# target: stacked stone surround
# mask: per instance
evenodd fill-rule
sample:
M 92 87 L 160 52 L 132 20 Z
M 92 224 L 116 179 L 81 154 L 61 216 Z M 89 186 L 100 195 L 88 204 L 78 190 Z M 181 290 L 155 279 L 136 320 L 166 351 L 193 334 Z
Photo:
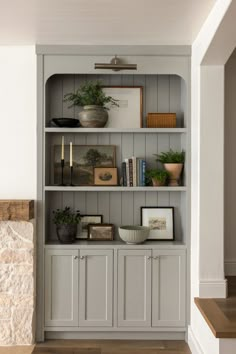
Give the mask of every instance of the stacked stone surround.
M 34 227 L 34 223 L 25 221 L 0 221 L 0 345 L 11 345 L 32 344 L 34 341 L 34 323 L 35 301 L 35 250 Z

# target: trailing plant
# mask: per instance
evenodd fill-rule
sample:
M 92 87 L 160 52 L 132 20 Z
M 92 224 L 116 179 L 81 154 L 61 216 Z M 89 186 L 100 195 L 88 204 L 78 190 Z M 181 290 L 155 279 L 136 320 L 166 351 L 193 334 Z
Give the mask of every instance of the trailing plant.
M 159 181 L 161 185 L 162 184 L 166 184 L 165 183 L 169 176 L 169 172 L 168 172 L 165 170 L 161 170 L 157 168 L 152 168 L 154 169 L 147 170 L 145 174 L 146 180 L 146 185 L 152 185 L 152 181 L 153 179 Z
M 181 152 L 177 151 L 173 151 L 171 148 L 170 151 L 166 152 L 162 152 L 159 156 L 158 154 L 153 154 L 158 157 L 157 158 L 156 161 L 158 161 L 164 164 L 169 163 L 184 163 L 185 157 L 185 152 L 182 150 Z
M 71 210 L 71 208 L 66 206 L 64 209 L 59 209 L 53 210 L 53 221 L 56 225 L 65 224 L 79 224 L 81 218 L 79 209 L 78 211 L 77 209 L 75 212 Z
M 164 183 L 167 179 L 169 176 L 169 172 L 165 171 L 167 170 L 155 169 L 151 169 L 146 171 L 145 176 L 149 179 L 155 179 L 161 182 L 162 183 Z
M 97 81 L 98 82 L 87 82 L 79 87 L 75 92 L 76 93 L 69 93 L 64 95 L 64 101 L 68 101 L 73 103 L 68 107 L 77 106 L 81 106 L 81 107 L 89 105 L 95 105 L 100 106 L 106 109 L 110 109 L 105 105 L 110 104 L 113 106 L 119 106 L 116 100 L 110 96 L 106 96 L 102 88 L 101 82 Z

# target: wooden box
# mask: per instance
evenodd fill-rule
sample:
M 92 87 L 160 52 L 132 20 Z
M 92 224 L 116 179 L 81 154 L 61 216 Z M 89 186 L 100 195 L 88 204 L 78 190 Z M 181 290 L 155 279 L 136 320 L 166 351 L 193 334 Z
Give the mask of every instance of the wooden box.
M 0 221 L 4 221 L 8 220 L 15 221 L 29 221 L 29 220 L 34 218 L 34 201 L 32 200 L 0 200 Z
M 176 126 L 176 113 L 148 113 L 147 118 L 147 128 L 175 128 Z

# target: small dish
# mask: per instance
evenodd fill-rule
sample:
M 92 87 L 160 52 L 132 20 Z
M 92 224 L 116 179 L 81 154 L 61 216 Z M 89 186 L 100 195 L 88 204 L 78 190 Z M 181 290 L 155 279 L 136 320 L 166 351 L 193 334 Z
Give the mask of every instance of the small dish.
M 77 127 L 81 124 L 80 123 L 78 119 L 70 118 L 54 118 L 53 117 L 52 122 L 55 124 L 59 127 Z

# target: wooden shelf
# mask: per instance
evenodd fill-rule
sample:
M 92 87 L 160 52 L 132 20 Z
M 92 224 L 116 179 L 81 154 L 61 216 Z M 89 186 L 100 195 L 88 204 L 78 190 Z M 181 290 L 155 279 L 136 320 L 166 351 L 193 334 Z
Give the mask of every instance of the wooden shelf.
M 92 192 L 90 191 L 98 192 L 102 191 L 102 192 L 106 191 L 115 192 L 168 192 L 184 192 L 188 191 L 186 186 L 172 187 L 164 186 L 166 187 L 134 187 L 112 186 L 45 186 L 44 189 L 45 191 L 60 192 L 58 191 L 80 192 L 87 191 Z
M 122 129 L 112 128 L 64 128 L 50 127 L 46 127 L 45 130 L 46 133 L 93 133 L 97 134 L 102 133 L 169 133 L 187 133 L 187 128 L 133 128 Z

